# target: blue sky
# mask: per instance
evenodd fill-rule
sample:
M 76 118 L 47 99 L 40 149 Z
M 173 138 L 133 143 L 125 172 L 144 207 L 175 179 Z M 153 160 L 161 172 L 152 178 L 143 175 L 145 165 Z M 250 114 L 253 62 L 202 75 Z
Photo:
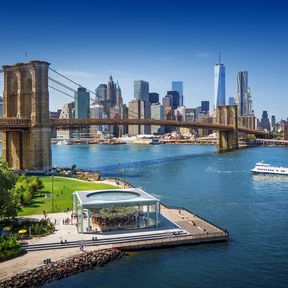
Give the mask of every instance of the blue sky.
M 238 1 L 211 0 L 186 1 L 182 0 L 174 1 L 149 0 L 143 1 L 57 1 L 7 1 L 1 3 L 0 64 L 11 64 L 21 61 L 36 59 L 45 60 L 51 63 L 51 67 L 63 73 L 93 91 L 100 83 L 106 83 L 111 72 L 114 79 L 118 79 L 126 102 L 133 98 L 133 80 L 143 79 L 149 81 L 151 92 L 158 92 L 162 98 L 170 88 L 172 80 L 184 80 L 184 100 L 187 107 L 199 106 L 201 100 L 209 100 L 213 106 L 213 65 L 218 62 L 218 50 L 221 49 L 222 61 L 226 67 L 226 96 L 236 96 L 236 73 L 240 70 L 249 70 L 249 83 L 252 93 L 256 115 L 260 116 L 263 110 L 268 110 L 269 116 L 275 113 L 277 120 L 288 117 L 288 28 L 288 3 L 279 0 L 269 1 L 246 0 Z M 71 99 L 51 94 L 50 106 L 53 111 Z M 3 81 L 0 86 L 2 91 Z

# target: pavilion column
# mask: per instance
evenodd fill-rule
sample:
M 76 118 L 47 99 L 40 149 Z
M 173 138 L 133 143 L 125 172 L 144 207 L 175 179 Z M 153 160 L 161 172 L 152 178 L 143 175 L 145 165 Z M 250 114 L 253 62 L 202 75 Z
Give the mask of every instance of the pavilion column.
M 81 204 L 80 207 L 80 233 L 83 233 L 83 208 Z
M 156 201 L 155 206 L 155 218 L 156 224 L 155 222 L 156 229 L 158 226 L 158 204 Z
M 88 231 L 92 231 L 90 229 L 90 208 L 86 209 L 88 210 L 87 214 L 88 218 Z
M 73 207 L 73 213 L 77 213 L 77 209 L 76 198 L 75 191 L 72 195 Z
M 150 227 L 150 207 L 148 203 L 147 208 L 147 227 Z

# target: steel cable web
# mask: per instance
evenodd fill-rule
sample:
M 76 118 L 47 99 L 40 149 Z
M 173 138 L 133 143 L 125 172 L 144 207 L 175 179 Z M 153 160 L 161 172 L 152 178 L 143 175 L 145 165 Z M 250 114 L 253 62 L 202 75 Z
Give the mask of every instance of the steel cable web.
M 74 95 L 68 94 L 72 92 L 74 93 L 78 91 L 76 90 L 81 87 L 81 88 L 85 88 L 88 92 L 96 96 L 101 100 L 106 100 L 102 97 L 101 97 L 94 92 L 80 84 L 76 82 L 70 78 L 57 71 L 56 70 L 49 67 L 49 70 L 55 73 L 56 77 L 60 78 L 62 80 L 61 81 L 49 76 L 48 78 L 49 82 L 48 87 L 56 92 L 61 93 L 64 95 L 74 99 Z M 139 117 L 138 113 L 134 112 L 135 111 L 128 110 L 129 115 L 133 114 L 137 116 L 138 117 L 134 119 L 140 118 Z M 94 98 L 90 97 L 90 102 L 92 103 L 96 102 Z M 73 88 L 68 85 L 72 85 L 76 88 Z M 144 115 L 140 115 L 140 117 L 144 117 Z M 66 84 L 62 83 L 65 82 Z

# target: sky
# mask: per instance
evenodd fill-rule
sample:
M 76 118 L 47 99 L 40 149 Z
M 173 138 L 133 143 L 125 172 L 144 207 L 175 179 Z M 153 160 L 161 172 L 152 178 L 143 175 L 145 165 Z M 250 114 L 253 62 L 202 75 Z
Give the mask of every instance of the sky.
M 101 83 L 107 83 L 110 73 L 114 80 L 118 80 L 126 103 L 133 98 L 133 81 L 142 79 L 150 83 L 150 92 L 159 92 L 161 99 L 171 87 L 171 80 L 182 80 L 184 84 L 184 104 L 188 107 L 199 107 L 202 100 L 209 100 L 212 107 L 214 102 L 214 82 L 213 69 L 218 60 L 219 48 L 221 52 L 221 59 L 226 68 L 226 97 L 234 97 L 236 93 L 236 71 L 247 70 L 249 74 L 249 85 L 251 89 L 255 114 L 260 118 L 263 110 L 268 110 L 269 116 L 276 115 L 276 120 L 288 117 L 288 8 L 288 2 L 277 0 L 229 0 L 189 0 L 166 1 L 158 0 L 80 1 L 51 0 L 47 1 L 27 1 L 2 1 L 0 23 L 0 64 L 3 65 L 32 60 L 41 60 L 51 62 L 51 67 L 93 91 Z M 55 110 L 72 99 L 51 92 L 50 103 L 51 110 Z M 0 89 L 3 90 L 3 80 L 0 80 Z

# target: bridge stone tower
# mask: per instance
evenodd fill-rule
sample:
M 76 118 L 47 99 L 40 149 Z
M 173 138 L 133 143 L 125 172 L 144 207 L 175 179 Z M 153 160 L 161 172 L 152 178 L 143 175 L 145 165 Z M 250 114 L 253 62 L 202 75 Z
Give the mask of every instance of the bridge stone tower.
M 228 125 L 233 127 L 233 130 L 219 130 L 217 133 L 217 141 L 218 151 L 221 152 L 225 152 L 227 151 L 239 149 L 238 136 L 238 125 L 237 106 L 235 105 L 224 105 L 222 106 L 218 106 L 216 112 L 216 122 L 217 124 L 221 124 Z
M 7 65 L 3 66 L 4 78 L 3 118 L 12 119 L 28 119 L 30 123 L 29 129 L 23 130 L 19 129 L 13 130 L 4 130 L 2 133 L 2 156 L 4 160 L 8 162 L 13 169 L 39 170 L 44 171 L 51 169 L 51 130 L 49 110 L 48 75 L 48 71 L 49 63 L 42 61 L 32 61 L 27 63 L 18 63 L 14 65 Z

